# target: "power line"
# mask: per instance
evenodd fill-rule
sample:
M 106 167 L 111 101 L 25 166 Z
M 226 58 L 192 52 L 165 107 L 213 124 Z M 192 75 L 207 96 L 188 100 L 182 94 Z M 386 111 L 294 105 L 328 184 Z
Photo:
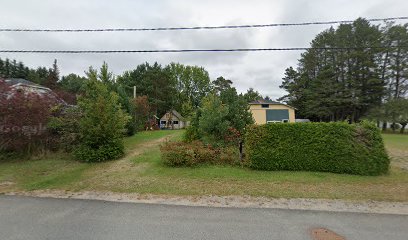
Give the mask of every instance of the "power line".
M 91 29 L 34 29 L 12 28 L 0 28 L 0 32 L 113 32 L 136 31 L 166 31 L 189 30 L 202 30 L 225 29 L 252 28 L 282 27 L 293 26 L 323 25 L 336 24 L 342 24 L 353 23 L 355 20 L 341 20 L 339 21 L 327 21 L 311 22 L 289 23 L 258 24 L 248 25 L 232 25 L 210 26 L 183 27 L 169 27 L 147 28 L 113 28 Z M 402 17 L 378 18 L 366 19 L 367 21 L 372 22 L 386 21 L 401 20 L 408 20 L 408 16 L 404 16 Z
M 318 50 L 355 50 L 378 49 L 388 49 L 403 48 L 407 48 L 408 46 L 388 47 L 378 47 L 372 46 L 370 47 L 303 47 L 281 48 L 245 48 L 223 49 L 175 49 L 153 50 L 0 50 L 0 53 L 20 53 L 43 54 L 57 53 L 66 54 L 99 54 L 122 53 L 177 53 L 200 52 L 250 52 L 273 51 L 295 51 Z

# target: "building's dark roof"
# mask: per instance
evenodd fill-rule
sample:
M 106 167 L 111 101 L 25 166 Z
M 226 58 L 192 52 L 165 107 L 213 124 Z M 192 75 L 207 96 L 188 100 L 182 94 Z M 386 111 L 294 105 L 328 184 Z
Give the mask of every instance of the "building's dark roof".
M 259 100 L 253 101 L 248 104 L 253 105 L 259 105 L 263 104 L 278 105 L 283 105 L 294 109 L 297 109 L 293 107 L 284 103 L 279 102 L 270 100 L 266 100 L 263 99 Z
M 32 82 L 25 79 L 19 78 L 9 78 L 5 79 L 5 81 L 7 84 L 11 86 L 19 84 L 24 85 L 30 86 L 34 87 L 47 89 L 47 87 L 42 86 L 38 84 Z
M 41 95 L 46 94 L 50 99 L 54 99 L 55 101 L 64 105 L 67 105 L 67 103 L 54 92 L 49 88 L 32 82 L 25 79 L 19 78 L 6 78 L 8 79 L 4 79 L 6 84 L 8 84 L 12 89 L 14 85 L 15 87 L 20 86 L 22 85 L 27 86 L 33 89 L 39 94 Z
M 260 99 L 262 100 L 256 100 L 249 103 L 250 104 L 283 104 L 281 103 L 276 101 L 268 100 Z

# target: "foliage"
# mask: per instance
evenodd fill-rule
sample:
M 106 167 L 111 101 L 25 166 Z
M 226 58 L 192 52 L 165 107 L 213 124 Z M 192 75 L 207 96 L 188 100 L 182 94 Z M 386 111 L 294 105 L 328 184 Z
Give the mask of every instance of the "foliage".
M 195 112 L 191 118 L 190 125 L 187 127 L 183 137 L 183 140 L 186 142 L 190 142 L 201 139 L 201 136 L 199 128 L 199 120 L 201 116 L 202 110 L 201 108 L 198 108 Z
M 176 97 L 174 103 L 174 108 L 181 111 L 179 112 L 184 116 L 188 116 L 192 113 L 191 109 L 196 109 L 200 105 L 202 98 L 206 96 L 207 93 L 211 91 L 211 84 L 208 72 L 202 67 L 185 65 L 177 63 L 171 63 L 165 68 L 169 73 L 176 90 Z
M 230 127 L 236 129 L 239 133 L 243 135 L 245 131 L 246 126 L 254 123 L 252 115 L 249 109 L 249 105 L 246 98 L 242 94 L 238 95 L 235 88 L 228 88 L 221 92 L 220 96 L 222 103 L 228 106 L 228 113 L 225 119 L 230 123 Z
M 400 132 L 400 133 L 404 133 L 405 128 L 408 123 L 408 99 L 407 99 L 397 98 L 399 99 L 395 99 L 388 101 L 385 105 L 386 111 L 389 115 L 390 119 L 390 122 L 394 123 L 398 123 L 402 125 Z
M 52 111 L 53 116 L 48 123 L 48 127 L 55 140 L 58 142 L 57 144 L 59 147 L 67 152 L 70 152 L 74 150 L 80 137 L 79 132 L 79 119 L 81 119 L 82 115 L 78 107 L 55 107 Z
M 389 24 L 381 30 L 378 25 L 372 25 L 367 20 L 359 18 L 351 24 L 342 24 L 336 28 L 331 27 L 317 35 L 311 43 L 311 48 L 301 54 L 297 69 L 290 67 L 286 69 L 281 87 L 289 93 L 280 99 L 297 108 L 299 117 L 322 121 L 336 121 L 349 120 L 356 123 L 373 108 L 379 105 L 384 98 L 401 97 L 408 90 L 407 70 L 408 49 L 403 47 L 408 40 L 407 25 L 401 26 L 395 26 Z M 351 48 L 353 49 L 323 49 L 331 48 Z
M 387 148 L 396 161 L 389 174 L 375 177 L 317 172 L 259 171 L 252 171 L 242 167 L 226 165 L 217 165 L 203 164 L 193 169 L 181 167 L 177 168 L 165 166 L 161 157 L 159 146 L 153 141 L 164 137 L 174 140 L 178 140 L 183 131 L 155 131 L 141 132 L 131 137 L 125 138 L 125 144 L 129 151 L 144 149 L 143 153 L 131 159 L 130 162 L 122 161 L 115 164 L 86 164 L 72 160 L 69 155 L 59 152 L 39 157 L 34 161 L 5 161 L 0 163 L 0 179 L 7 179 L 15 184 L 2 186 L 2 191 L 15 191 L 41 189 L 56 189 L 70 191 L 76 191 L 80 185 L 82 191 L 92 191 L 96 189 L 103 191 L 116 191 L 126 193 L 166 194 L 171 195 L 216 195 L 220 196 L 245 195 L 257 197 L 288 198 L 317 198 L 371 201 L 391 201 L 404 202 L 408 201 L 408 195 L 404 194 L 408 189 L 408 171 L 401 169 L 397 167 L 398 159 L 405 159 L 408 142 L 408 135 L 396 134 L 382 134 Z M 171 179 L 171 183 L 162 180 Z M 144 173 L 139 174 L 142 168 Z
M 187 129 L 185 136 L 186 141 L 200 140 L 215 145 L 237 145 L 241 138 L 245 132 L 246 126 L 253 123 L 252 115 L 249 110 L 249 106 L 246 98 L 243 94 L 238 95 L 236 89 L 228 84 L 232 81 L 219 77 L 218 80 L 218 94 L 212 93 L 203 98 L 201 107 L 197 109 L 191 120 L 191 124 Z
M 230 123 L 227 119 L 229 109 L 227 105 L 223 104 L 221 100 L 216 94 L 210 94 L 203 99 L 201 113 L 199 120 L 198 130 L 201 135 L 201 139 L 208 143 L 212 143 L 215 144 L 223 140 L 228 131 Z
M 139 96 L 132 100 L 132 102 L 134 110 L 134 116 L 136 128 L 140 131 L 146 129 L 147 124 L 149 124 L 151 117 L 151 107 L 147 96 Z
M 258 100 L 261 100 L 262 98 L 261 94 L 257 91 L 256 92 L 253 88 L 249 88 L 245 94 L 244 93 L 244 97 L 248 103 Z
M 200 141 L 189 142 L 191 143 L 181 142 L 168 142 L 160 147 L 163 161 L 166 165 L 174 167 L 191 167 L 196 166 L 202 164 L 226 164 L 233 165 L 237 164 L 238 154 L 236 150 L 232 148 L 215 148 L 210 145 L 206 145 Z
M 26 66 L 22 62 L 18 62 L 15 60 L 10 61 L 8 58 L 4 60 L 0 59 L 0 78 L 20 78 L 28 80 L 34 83 L 42 85 L 50 88 L 56 94 L 68 104 L 76 104 L 76 96 L 79 92 L 80 87 L 85 79 L 74 74 L 70 74 L 65 77 L 63 76 L 60 82 L 59 69 L 57 64 L 57 60 L 54 60 L 52 67 L 48 69 L 45 67 L 39 67 L 36 69 L 32 69 Z
M 326 172 L 355 174 L 362 175 L 377 175 L 387 173 L 389 166 L 389 159 L 385 150 L 380 132 L 375 125 L 364 121 L 360 124 L 350 124 L 339 122 L 333 122 L 331 123 L 306 123 L 284 124 L 269 124 L 257 126 L 252 126 L 248 131 L 246 137 L 246 152 L 250 167 L 254 169 L 267 170 L 321 171 Z
M 55 89 L 57 86 L 59 79 L 59 70 L 58 68 L 57 61 L 55 58 L 53 65 L 52 64 L 52 68 L 49 69 L 49 73 L 47 77 L 46 81 L 44 85 L 47 87 L 51 89 Z
M 134 113 L 134 109 L 130 97 L 127 93 L 127 87 L 124 85 L 116 83 L 116 78 L 112 72 L 110 72 L 108 64 L 104 61 L 102 65 L 99 70 L 99 71 L 91 66 L 85 74 L 90 81 L 98 81 L 102 83 L 108 90 L 116 93 L 118 97 L 118 101 L 123 111 L 131 116 L 132 120 L 127 122 L 126 127 L 126 134 L 129 136 L 133 135 L 136 131 L 137 127 L 135 124 Z
M 393 131 L 395 131 L 397 125 L 394 123 L 398 123 L 402 125 L 400 132 L 404 133 L 405 128 L 408 123 L 408 99 L 399 98 L 397 99 L 392 99 L 388 101 L 380 106 L 374 108 L 367 114 L 367 119 L 378 121 L 382 121 L 384 123 L 391 122 Z
M 88 79 L 72 73 L 62 77 L 60 82 L 58 83 L 61 88 L 62 89 L 68 92 L 78 94 L 83 91 L 83 87 L 86 80 Z
M 230 80 L 224 78 L 224 77 L 221 76 L 212 82 L 212 83 L 214 87 L 214 92 L 219 95 L 224 92 L 230 89 L 231 89 L 232 85 L 233 82 Z
M 157 63 L 150 65 L 148 62 L 143 64 L 139 65 L 133 70 L 124 72 L 123 74 L 117 77 L 117 83 L 126 89 L 128 96 L 133 96 L 133 87 L 136 86 L 137 91 L 137 95 L 143 96 L 144 95 L 148 96 L 150 106 L 153 114 L 160 116 L 173 107 L 176 95 L 175 92 L 175 84 L 172 79 L 168 70 Z
M 0 78 L 27 78 L 30 74 L 30 69 L 23 64 L 22 62 L 18 62 L 15 60 L 9 61 L 11 60 L 7 58 L 3 61 L 0 57 Z
M 170 109 L 176 109 L 182 116 L 187 117 L 191 116 L 192 114 L 200 104 L 202 99 L 211 89 L 211 84 L 208 73 L 203 67 L 183 65 L 178 63 L 172 63 L 163 67 L 157 63 L 150 65 L 148 62 L 137 66 L 133 71 L 127 71 L 118 77 L 118 83 L 126 87 L 129 95 L 133 95 L 133 86 L 137 87 L 137 95 L 144 95 L 148 96 L 149 102 L 152 108 L 152 112 L 158 116 L 162 115 Z
M 135 119 L 134 107 L 132 102 L 133 98 L 129 97 L 126 93 L 124 86 L 116 84 L 113 87 L 113 91 L 116 92 L 119 98 L 119 103 L 122 108 L 123 111 L 127 113 L 130 117 L 131 120 L 128 121 L 125 128 L 126 128 L 126 133 L 129 137 L 133 135 L 138 131 Z
M 390 99 L 394 98 L 396 99 L 405 97 L 408 90 L 408 48 L 405 46 L 408 46 L 408 24 L 402 25 L 395 25 L 392 23 L 388 23 L 382 30 L 383 34 L 382 41 L 384 46 L 391 47 L 395 48 L 385 50 L 383 56 L 384 62 L 381 68 L 382 72 L 382 77 L 386 80 L 388 87 L 386 99 L 390 100 Z
M 122 111 L 117 94 L 109 91 L 107 87 L 102 83 L 98 81 L 89 79 L 86 84 L 84 95 L 78 99 L 78 106 L 82 116 L 82 117 L 79 121 L 78 131 L 79 129 L 79 145 L 74 152 L 75 156 L 80 160 L 88 162 L 98 162 L 112 159 L 120 157 L 123 153 L 124 148 L 122 140 L 126 124 L 130 117 Z
M 35 93 L 27 92 L 22 89 L 18 89 L 10 88 L 5 82 L 0 80 L 0 151 L 7 151 L 20 152 L 30 154 L 36 151 L 48 148 L 49 146 L 49 133 L 46 128 L 49 119 L 51 115 L 50 110 L 53 106 L 58 104 L 55 98 L 46 94 L 42 95 Z

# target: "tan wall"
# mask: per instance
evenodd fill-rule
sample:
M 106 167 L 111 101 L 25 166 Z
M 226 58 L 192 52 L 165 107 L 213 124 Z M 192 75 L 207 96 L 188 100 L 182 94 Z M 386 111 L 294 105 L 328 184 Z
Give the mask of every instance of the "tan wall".
M 294 123 L 295 121 L 295 110 L 292 108 L 285 105 L 281 105 L 269 104 L 269 108 L 262 108 L 261 104 L 257 105 L 250 105 L 250 112 L 251 112 L 256 124 L 266 124 L 266 110 L 271 109 L 288 109 L 289 111 L 289 122 Z

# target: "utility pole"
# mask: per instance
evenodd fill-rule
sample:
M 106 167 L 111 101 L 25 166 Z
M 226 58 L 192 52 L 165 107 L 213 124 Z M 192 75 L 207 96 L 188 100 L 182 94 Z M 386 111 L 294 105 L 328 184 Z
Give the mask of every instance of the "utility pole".
M 133 95 L 135 99 L 136 97 L 136 86 L 134 86 L 133 91 Z

